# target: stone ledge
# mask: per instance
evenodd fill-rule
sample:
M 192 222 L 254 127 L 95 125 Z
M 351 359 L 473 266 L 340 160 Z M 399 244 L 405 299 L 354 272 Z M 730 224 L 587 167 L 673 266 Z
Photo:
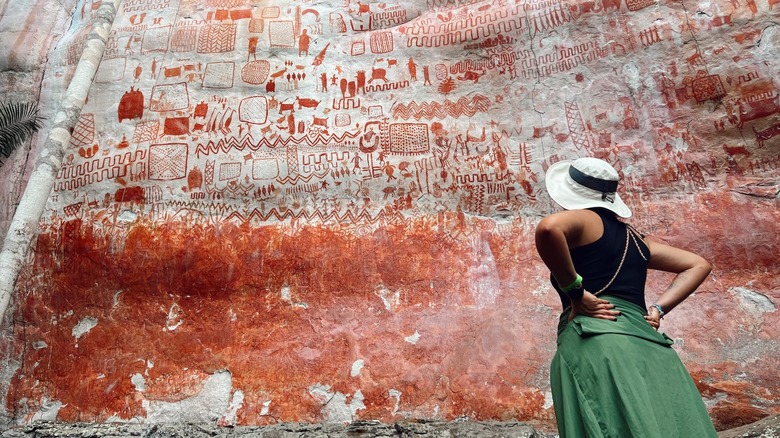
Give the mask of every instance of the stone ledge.
M 436 422 L 425 421 L 394 423 L 384 423 L 369 421 L 357 421 L 347 425 L 337 424 L 319 424 L 285 423 L 269 426 L 219 427 L 212 424 L 161 424 L 149 425 L 65 423 L 41 422 L 26 426 L 10 429 L 0 434 L 1 438 L 68 438 L 72 437 L 109 438 L 141 437 L 148 438 L 254 437 L 261 438 L 314 438 L 401 437 L 468 437 L 555 438 L 558 434 L 541 432 L 526 424 L 517 422 L 474 422 L 470 421 Z
M 332 424 L 282 423 L 277 425 L 266 426 L 219 427 L 212 424 L 100 424 L 40 422 L 30 425 L 8 429 L 0 434 L 0 438 L 83 438 L 120 438 L 133 437 L 156 438 L 222 438 L 237 437 L 278 438 L 306 438 L 417 437 L 446 438 L 457 437 L 480 438 L 556 438 L 558 434 L 539 431 L 525 423 L 515 422 L 484 422 L 462 421 L 447 422 L 431 421 L 419 421 L 395 423 L 384 423 L 369 421 L 357 421 L 346 425 Z M 755 423 L 719 433 L 719 438 L 780 438 L 780 414 L 760 420 Z

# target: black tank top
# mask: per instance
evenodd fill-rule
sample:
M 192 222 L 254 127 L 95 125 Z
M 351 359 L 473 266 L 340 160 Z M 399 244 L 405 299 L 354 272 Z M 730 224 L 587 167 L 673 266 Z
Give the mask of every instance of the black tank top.
M 626 245 L 627 230 L 634 236 L 629 235 L 627 252 L 622 266 L 614 281 L 600 295 L 613 295 L 627 300 L 645 309 L 645 302 L 644 291 L 650 253 L 648 248 L 642 240 L 640 235 L 636 234 L 624 223 L 619 221 L 611 211 L 599 208 L 590 209 L 601 217 L 604 228 L 604 233 L 599 239 L 589 244 L 569 250 L 577 273 L 583 277 L 583 284 L 586 290 L 593 293 L 597 292 L 606 286 L 618 270 Z M 550 279 L 553 286 L 560 296 L 563 308 L 567 308 L 570 304 L 569 298 L 562 292 L 557 283 L 551 275 Z

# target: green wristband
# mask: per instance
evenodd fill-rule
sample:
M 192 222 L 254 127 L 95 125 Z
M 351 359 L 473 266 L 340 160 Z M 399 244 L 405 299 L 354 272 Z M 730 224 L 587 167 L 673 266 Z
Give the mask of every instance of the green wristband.
M 577 289 L 581 289 L 582 287 L 583 278 L 578 274 L 577 273 L 575 280 L 570 284 L 566 286 L 561 288 L 561 289 L 564 293 L 568 293 L 573 290 Z

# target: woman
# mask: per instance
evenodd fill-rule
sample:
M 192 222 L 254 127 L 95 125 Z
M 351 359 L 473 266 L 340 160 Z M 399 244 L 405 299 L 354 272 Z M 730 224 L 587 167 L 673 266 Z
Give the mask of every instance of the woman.
M 545 175 L 547 189 L 551 198 L 566 210 L 546 217 L 539 222 L 536 232 L 537 251 L 551 272 L 551 282 L 559 295 L 564 309 L 558 326 L 557 351 L 551 363 L 551 386 L 559 433 L 562 438 L 605 437 L 623 438 L 634 437 L 717 437 L 716 432 L 696 386 L 671 345 L 673 341 L 657 331 L 663 318 L 695 290 L 711 272 L 711 265 L 698 255 L 645 238 L 617 218 L 630 218 L 631 212 L 616 192 L 619 178 L 614 168 L 604 161 L 592 157 L 555 163 Z M 677 273 L 670 285 L 651 306 L 646 307 L 644 289 L 648 268 Z

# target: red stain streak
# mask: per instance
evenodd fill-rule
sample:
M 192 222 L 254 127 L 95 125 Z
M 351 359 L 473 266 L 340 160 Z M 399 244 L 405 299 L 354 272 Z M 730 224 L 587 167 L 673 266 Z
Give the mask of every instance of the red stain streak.
M 531 295 L 548 286 L 530 236 L 534 226 L 517 221 L 499 232 L 494 222 L 444 213 L 437 216 L 383 227 L 369 234 L 355 235 L 353 230 L 308 226 L 291 233 L 289 228 L 171 223 L 133 226 L 122 238 L 109 238 L 80 220 L 65 222 L 38 237 L 33 264 L 22 274 L 17 289 L 14 321 L 24 321 L 24 330 L 15 330 L 15 355 L 21 363 L 9 387 L 7 408 L 21 416 L 35 414 L 43 398 L 63 402 L 57 420 L 102 422 L 111 417 L 145 416 L 143 400 L 177 402 L 199 393 L 207 376 L 225 369 L 231 373 L 233 389 L 244 392 L 244 405 L 238 412 L 238 424 L 267 424 L 283 421 L 323 422 L 322 402 L 310 393 L 311 385 L 322 384 L 351 398 L 360 389 L 366 409 L 357 410 L 357 418 L 395 421 L 406 418 L 516 419 L 551 426 L 553 410 L 545 407 L 546 371 L 555 346 L 558 299 L 554 294 Z M 704 194 L 695 204 L 712 206 L 709 210 L 679 209 L 688 220 L 662 226 L 640 225 L 656 236 L 712 257 L 708 250 L 727 257 L 717 263 L 727 267 L 714 282 L 706 282 L 696 299 L 703 311 L 679 310 L 684 317 L 666 323 L 674 333 L 676 320 L 690 325 L 693 333 L 707 333 L 706 338 L 686 337 L 686 351 L 707 363 L 705 372 L 693 362 L 692 371 L 704 395 L 727 392 L 746 407 L 756 398 L 773 399 L 765 389 L 780 386 L 775 375 L 741 367 L 732 370 L 711 364 L 726 355 L 721 345 L 709 341 L 714 336 L 728 343 L 740 342 L 742 314 L 713 318 L 723 288 L 744 283 L 746 275 L 757 290 L 777 290 L 771 265 L 780 237 L 770 232 L 778 221 L 776 209 L 759 208 L 745 230 L 725 232 L 728 214 L 745 206 Z M 475 295 L 474 283 L 486 263 L 494 263 L 497 289 L 488 303 Z M 725 389 L 710 382 L 725 382 L 742 373 L 751 373 L 750 387 Z M 98 319 L 96 326 L 76 340 L 72 328 L 86 316 Z M 777 312 L 764 315 L 763 333 L 770 337 L 777 326 Z M 751 231 L 763 237 L 765 247 L 737 241 Z M 130 379 L 135 373 L 144 377 L 145 389 L 140 393 Z M 351 376 L 351 365 L 360 358 L 365 365 L 357 376 Z M 776 370 L 777 357 L 770 355 L 761 369 Z M 719 411 L 723 426 L 742 421 Z M 741 271 L 736 259 L 747 260 L 755 271 Z M 637 212 L 638 217 L 656 217 L 652 207 Z M 650 284 L 649 291 L 662 290 L 660 285 Z M 405 338 L 420 335 L 413 344 Z M 652 276 L 651 282 L 669 283 Z
M 19 284 L 24 301 L 17 306 L 17 316 L 26 322 L 26 332 L 17 339 L 19 350 L 27 348 L 7 400 L 12 411 L 24 396 L 33 414 L 42 397 L 63 402 L 58 419 L 64 421 L 104 421 L 113 414 L 125 419 L 145 415 L 141 400 L 176 401 L 198 394 L 207 375 L 226 369 L 231 372 L 234 388 L 245 392 L 244 406 L 238 413 L 241 424 L 266 424 L 278 421 L 322 421 L 322 403 L 309 393 L 310 386 L 320 383 L 349 396 L 361 390 L 366 408 L 358 411 L 358 417 L 393 421 L 396 402 L 399 412 L 429 418 L 437 410 L 449 419 L 468 414 L 484 418 L 551 418 L 543 408 L 544 398 L 530 384 L 539 378 L 527 373 L 529 362 L 521 356 L 516 339 L 501 340 L 502 356 L 517 349 L 515 357 L 506 356 L 498 364 L 481 361 L 478 332 L 498 318 L 514 319 L 515 331 L 504 332 L 510 338 L 520 330 L 547 336 L 547 342 L 532 347 L 538 357 L 549 358 L 553 344 L 553 321 L 520 329 L 521 319 L 513 316 L 509 308 L 528 295 L 515 292 L 496 308 L 477 308 L 469 291 L 468 268 L 482 262 L 473 256 L 470 244 L 461 243 L 430 226 L 390 226 L 365 236 L 309 226 L 292 235 L 277 227 L 175 225 L 135 226 L 122 242 L 111 241 L 78 220 L 64 223 L 58 232 L 45 233 L 38 240 L 34 265 Z M 483 232 L 495 255 L 500 277 L 519 275 L 511 270 L 535 268 L 532 263 L 519 267 L 511 260 L 530 257 L 530 244 L 504 240 Z M 71 330 L 86 315 L 97 319 L 99 324 L 76 340 Z M 139 393 L 130 379 L 135 373 L 144 376 L 146 390 Z M 359 376 L 350 376 L 352 362 L 360 358 L 366 362 Z M 485 380 L 502 387 L 493 394 L 483 391 Z M 403 339 L 419 331 L 420 339 L 415 345 Z M 35 341 L 46 341 L 47 348 L 29 348 Z M 264 402 L 270 400 L 268 415 L 260 415 Z M 401 392 L 400 401 L 390 396 L 391 388 Z M 281 294 L 284 287 L 290 289 L 289 299 Z

